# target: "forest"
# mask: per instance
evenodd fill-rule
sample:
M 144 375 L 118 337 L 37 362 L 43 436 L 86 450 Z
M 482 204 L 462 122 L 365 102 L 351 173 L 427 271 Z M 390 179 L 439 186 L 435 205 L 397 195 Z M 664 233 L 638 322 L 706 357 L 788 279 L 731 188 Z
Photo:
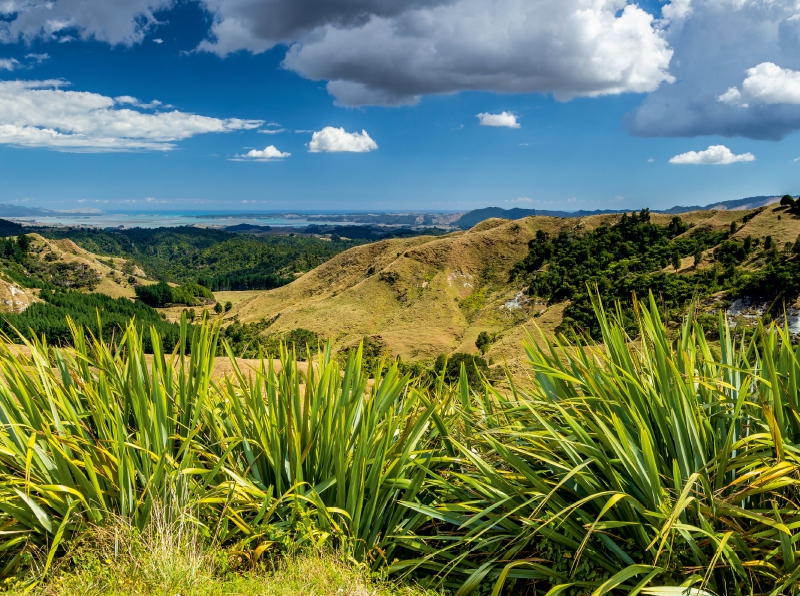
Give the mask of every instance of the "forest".
M 18 344 L 20 339 L 18 332 L 27 337 L 45 337 L 49 343 L 60 346 L 73 345 L 74 337 L 68 318 L 95 336 L 109 342 L 121 337 L 132 321 L 137 329 L 146 330 L 153 329 L 160 338 L 163 348 L 171 351 L 179 339 L 179 325 L 164 321 L 156 310 L 140 302 L 135 302 L 123 297 L 114 298 L 98 293 L 84 293 L 76 291 L 59 289 L 53 290 L 44 289 L 39 293 L 43 302 L 34 303 L 21 313 L 11 313 L 0 316 L 0 330 Z M 145 351 L 152 353 L 153 347 L 151 334 L 142 332 L 142 339 Z
M 56 239 L 69 238 L 85 249 L 97 254 L 123 257 L 139 264 L 149 277 L 162 281 L 177 283 L 195 282 L 213 291 L 236 290 L 271 289 L 289 283 L 297 274 L 307 272 L 348 248 L 369 242 L 365 239 L 346 240 L 339 237 L 328 240 L 291 234 L 276 236 L 256 236 L 232 233 L 219 230 L 184 226 L 152 229 L 138 228 L 120 230 L 74 229 L 59 231 L 42 231 L 43 235 Z
M 754 215 L 745 216 L 740 224 L 734 222 L 728 230 L 693 229 L 676 215 L 667 226 L 652 223 L 649 210 L 623 215 L 614 225 L 598 227 L 581 235 L 570 235 L 564 232 L 552 237 L 541 230 L 529 244 L 529 254 L 512 270 L 512 277 L 526 280 L 529 294 L 553 303 L 569 300 L 561 331 L 587 330 L 596 339 L 601 332 L 593 313 L 587 288 L 594 288 L 608 305 L 618 302 L 629 329 L 633 328 L 633 296 L 644 296 L 651 291 L 659 298 L 669 317 L 680 317 L 687 303 L 726 290 L 729 298 L 745 295 L 775 299 L 784 293 L 795 296 L 800 288 L 800 264 L 796 256 L 800 246 L 777 247 L 769 235 L 763 241 L 746 236 L 742 241 L 730 237 Z M 677 274 L 685 257 L 691 257 L 692 275 Z M 703 264 L 704 252 L 712 248 L 710 266 Z M 742 264 L 755 259 L 758 267 L 745 269 Z

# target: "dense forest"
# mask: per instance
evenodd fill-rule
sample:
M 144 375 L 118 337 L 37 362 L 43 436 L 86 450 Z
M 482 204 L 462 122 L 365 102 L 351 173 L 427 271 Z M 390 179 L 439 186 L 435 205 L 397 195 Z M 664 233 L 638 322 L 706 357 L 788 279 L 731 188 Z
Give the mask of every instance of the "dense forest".
M 619 301 L 623 318 L 632 326 L 632 295 L 645 296 L 650 290 L 659 297 L 666 311 L 677 315 L 692 298 L 703 298 L 725 289 L 731 297 L 750 295 L 777 298 L 784 292 L 795 296 L 800 289 L 800 266 L 796 254 L 800 249 L 800 242 L 791 247 L 776 247 L 769 236 L 762 241 L 748 236 L 741 240 L 730 237 L 753 216 L 745 216 L 739 224 L 733 223 L 729 230 L 692 229 L 676 215 L 667 226 L 652 224 L 649 209 L 638 213 L 624 214 L 612 225 L 599 227 L 580 235 L 571 235 L 564 232 L 552 237 L 541 230 L 529 244 L 529 255 L 513 269 L 512 275 L 524 279 L 529 285 L 529 294 L 551 302 L 571 301 L 565 312 L 561 330 L 584 329 L 594 337 L 599 337 L 600 329 L 594 317 L 587 288 L 596 287 L 599 295 L 608 304 Z M 692 274 L 676 274 L 685 257 L 691 257 L 695 268 Z M 713 265 L 700 267 L 704 251 L 712 248 Z M 759 267 L 745 268 L 742 264 L 755 259 Z
M 179 338 L 179 325 L 164 321 L 156 310 L 140 302 L 135 302 L 125 298 L 114 298 L 98 293 L 84 293 L 68 290 L 51 290 L 43 289 L 40 294 L 43 303 L 35 303 L 19 314 L 6 314 L 0 317 L 0 329 L 14 341 L 18 337 L 17 331 L 25 335 L 46 336 L 48 342 L 57 345 L 71 345 L 73 338 L 67 319 L 68 317 L 89 331 L 96 337 L 102 336 L 105 341 L 112 341 L 114 337 L 120 338 L 132 319 L 136 320 L 136 326 L 147 331 L 141 334 L 147 352 L 152 352 L 152 342 L 149 329 L 154 326 L 165 350 L 172 351 Z M 102 318 L 102 329 L 97 323 Z
M 150 285 L 136 285 L 135 290 L 137 298 L 149 306 L 156 308 L 161 308 L 173 305 L 199 306 L 205 303 L 213 303 L 215 299 L 213 293 L 205 287 L 196 283 L 190 282 L 177 287 L 173 287 L 164 282 Z
M 365 239 L 345 239 L 335 236 L 330 240 L 291 234 L 279 236 L 257 236 L 236 234 L 219 230 L 188 227 L 174 227 L 151 229 L 137 228 L 120 230 L 76 229 L 42 232 L 50 238 L 69 238 L 87 250 L 97 254 L 118 256 L 138 262 L 149 276 L 159 280 L 177 283 L 195 282 L 214 291 L 231 290 L 270 289 L 293 281 L 295 274 L 307 272 L 348 248 L 369 242 Z

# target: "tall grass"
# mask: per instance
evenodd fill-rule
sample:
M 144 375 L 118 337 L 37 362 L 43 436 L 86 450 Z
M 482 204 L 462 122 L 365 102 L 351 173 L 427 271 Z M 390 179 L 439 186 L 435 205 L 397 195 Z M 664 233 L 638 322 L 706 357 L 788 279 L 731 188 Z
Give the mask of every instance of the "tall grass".
M 87 528 L 124 522 L 140 533 L 153 526 L 163 496 L 179 487 L 199 540 L 230 549 L 250 564 L 287 545 L 334 546 L 374 568 L 404 572 L 464 594 L 532 590 L 544 592 L 666 594 L 664 586 L 682 586 L 699 594 L 797 594 L 800 581 L 800 413 L 797 390 L 800 379 L 800 353 L 785 328 L 761 326 L 748 340 L 735 341 L 720 317 L 720 343 L 710 343 L 690 313 L 681 329 L 668 330 L 653 299 L 636 309 L 640 336 L 635 340 L 595 302 L 603 342 L 555 340 L 526 344 L 532 377 L 523 390 L 510 378 L 504 389 L 487 383 L 481 392 L 470 391 L 465 370 L 458 385 L 449 388 L 441 377 L 430 390 L 401 374 L 392 362 L 364 371 L 360 349 L 349 354 L 342 365 L 327 346 L 305 370 L 290 349 L 252 369 L 242 369 L 228 350 L 233 373 L 219 380 L 212 375 L 219 328 L 182 325 L 181 341 L 173 354 L 165 354 L 153 332 L 154 355 L 146 355 L 134 325 L 113 347 L 73 326 L 74 350 L 51 349 L 42 339 L 27 340 L 27 356 L 0 344 L 0 557 L 2 578 L 30 577 L 30 553 L 41 552 L 38 579 Z
M 429 536 L 418 560 L 396 566 L 417 565 L 439 574 L 464 593 L 491 582 L 495 593 L 517 581 L 547 586 L 551 595 L 571 588 L 600 595 L 619 588 L 634 595 L 646 587 L 672 585 L 724 594 L 797 594 L 800 581 L 800 530 L 798 436 L 798 352 L 785 329 L 760 327 L 753 341 L 736 345 L 720 317 L 720 347 L 711 346 L 690 315 L 674 340 L 670 339 L 653 297 L 647 306 L 637 305 L 640 338 L 635 342 L 595 303 L 604 341 L 570 345 L 557 341 L 526 345 L 534 379 L 531 392 L 490 390 L 465 418 L 475 429 L 468 444 L 460 444 L 454 464 L 467 472 L 431 478 L 433 492 L 441 497 L 436 504 L 408 506 L 454 528 L 457 540 Z

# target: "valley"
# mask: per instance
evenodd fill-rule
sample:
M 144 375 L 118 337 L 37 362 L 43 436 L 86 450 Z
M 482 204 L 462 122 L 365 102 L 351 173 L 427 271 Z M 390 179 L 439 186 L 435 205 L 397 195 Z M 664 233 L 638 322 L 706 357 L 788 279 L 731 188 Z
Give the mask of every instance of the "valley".
M 640 297 L 650 287 L 657 293 L 682 281 L 671 306 L 678 312 L 695 295 L 710 313 L 730 302 L 728 294 L 774 262 L 793 261 L 792 247 L 800 232 L 800 219 L 784 206 L 773 204 L 754 209 L 702 210 L 680 214 L 647 213 L 649 231 L 667 230 L 679 220 L 682 227 L 655 243 L 646 263 L 639 263 L 639 256 L 615 257 L 603 264 L 587 253 L 596 268 L 584 271 L 584 264 L 575 261 L 567 291 L 531 292 L 531 284 L 552 283 L 560 262 L 532 264 L 532 246 L 546 237 L 573 247 L 578 240 L 619 228 L 622 215 L 611 213 L 572 218 L 532 216 L 514 220 L 487 219 L 469 229 L 435 236 L 417 235 L 373 241 L 290 236 L 252 237 L 252 230 L 236 233 L 186 228 L 114 231 L 64 230 L 30 234 L 28 269 L 39 271 L 37 284 L 134 299 L 137 287 L 167 280 L 174 288 L 183 282 L 210 286 L 215 299 L 157 308 L 165 322 L 177 324 L 184 312 L 198 319 L 204 314 L 230 328 L 241 356 L 253 357 L 298 330 L 310 332 L 302 337 L 331 342 L 336 350 L 352 348 L 368 337 L 373 347 L 407 362 L 431 363 L 439 354 L 479 353 L 476 343 L 482 333 L 481 353 L 490 365 L 518 367 L 525 358 L 523 341 L 583 328 L 580 312 L 591 312 L 586 293 L 579 287 L 609 278 L 622 280 L 620 288 L 603 296 L 606 302 L 629 299 L 632 286 Z M 37 287 L 26 287 L 13 267 L 6 267 L 0 283 L 4 309 L 18 313 L 39 300 Z M 746 244 L 755 248 L 734 262 L 720 250 Z M 42 277 L 49 268 L 61 271 L 64 280 Z M 224 286 L 255 285 L 253 289 L 220 289 Z M 737 279 L 724 277 L 733 267 Z M 795 296 L 781 296 L 791 304 Z M 563 258 L 581 260 L 580 254 Z

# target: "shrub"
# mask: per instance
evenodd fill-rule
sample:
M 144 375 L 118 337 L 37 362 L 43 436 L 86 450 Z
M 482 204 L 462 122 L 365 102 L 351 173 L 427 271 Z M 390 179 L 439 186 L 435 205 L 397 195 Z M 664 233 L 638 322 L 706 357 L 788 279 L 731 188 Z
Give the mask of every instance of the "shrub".
M 458 352 L 448 356 L 443 354 L 439 355 L 436 359 L 434 366 L 434 370 L 438 373 L 444 371 L 444 380 L 449 383 L 457 383 L 460 378 L 461 369 L 463 364 L 465 369 L 469 386 L 473 388 L 480 388 L 482 385 L 482 378 L 488 376 L 489 370 L 486 360 L 482 357 L 471 354 Z

